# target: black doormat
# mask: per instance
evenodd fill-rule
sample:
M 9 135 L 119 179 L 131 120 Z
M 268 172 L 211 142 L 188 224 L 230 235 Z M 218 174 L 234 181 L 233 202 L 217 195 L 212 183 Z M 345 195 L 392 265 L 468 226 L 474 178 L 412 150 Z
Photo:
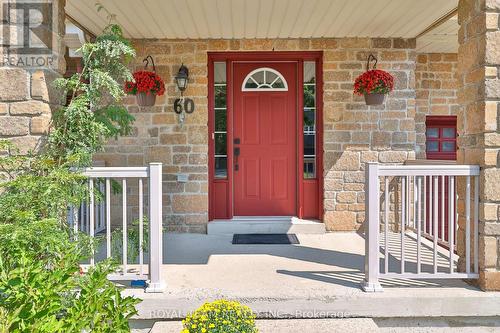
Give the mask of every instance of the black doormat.
M 234 234 L 232 244 L 300 244 L 298 239 L 295 234 Z

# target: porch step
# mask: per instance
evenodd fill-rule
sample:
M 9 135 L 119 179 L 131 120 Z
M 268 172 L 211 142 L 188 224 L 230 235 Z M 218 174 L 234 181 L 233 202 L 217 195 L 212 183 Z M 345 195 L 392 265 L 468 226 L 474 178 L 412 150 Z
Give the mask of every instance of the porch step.
M 207 234 L 212 235 L 237 234 L 251 234 L 280 233 L 311 234 L 322 234 L 326 232 L 325 225 L 321 221 L 300 219 L 296 217 L 271 216 L 255 217 L 248 217 L 235 217 L 230 220 L 215 220 L 208 223 Z

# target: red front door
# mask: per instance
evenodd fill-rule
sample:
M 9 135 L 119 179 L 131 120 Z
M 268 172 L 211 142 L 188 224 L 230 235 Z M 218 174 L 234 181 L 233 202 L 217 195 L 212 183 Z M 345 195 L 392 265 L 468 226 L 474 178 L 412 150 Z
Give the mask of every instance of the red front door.
M 297 92 L 297 63 L 265 63 L 235 63 L 233 72 L 234 124 L 233 136 L 234 140 L 234 166 L 234 216 L 296 216 L 297 170 Z M 242 85 L 248 74 L 261 68 L 269 68 L 276 73 L 280 73 L 288 84 L 287 90 L 257 89 L 243 92 Z

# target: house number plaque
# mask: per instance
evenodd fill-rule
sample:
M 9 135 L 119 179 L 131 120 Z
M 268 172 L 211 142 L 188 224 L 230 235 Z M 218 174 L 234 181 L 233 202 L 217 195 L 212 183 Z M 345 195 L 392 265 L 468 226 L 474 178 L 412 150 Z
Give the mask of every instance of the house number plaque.
M 184 110 L 184 112 L 189 114 L 194 112 L 195 107 L 194 102 L 191 98 L 179 98 L 174 101 L 174 112 L 178 114 L 181 114 Z

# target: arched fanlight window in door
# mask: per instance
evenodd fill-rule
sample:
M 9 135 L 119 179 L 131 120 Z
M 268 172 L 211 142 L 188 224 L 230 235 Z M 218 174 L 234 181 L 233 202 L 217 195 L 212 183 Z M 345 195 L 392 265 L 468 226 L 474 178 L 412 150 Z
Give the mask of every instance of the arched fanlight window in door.
M 288 91 L 288 87 L 287 83 L 285 79 L 281 73 L 271 68 L 263 67 L 254 70 L 247 75 L 244 80 L 242 86 L 242 91 L 258 91 L 262 90 L 269 91 Z

